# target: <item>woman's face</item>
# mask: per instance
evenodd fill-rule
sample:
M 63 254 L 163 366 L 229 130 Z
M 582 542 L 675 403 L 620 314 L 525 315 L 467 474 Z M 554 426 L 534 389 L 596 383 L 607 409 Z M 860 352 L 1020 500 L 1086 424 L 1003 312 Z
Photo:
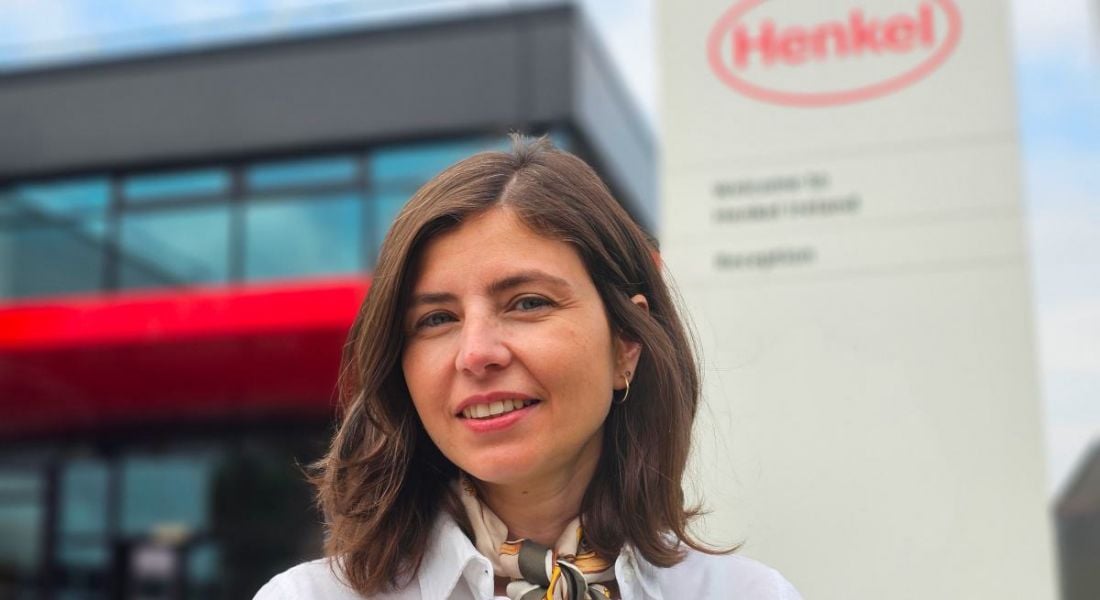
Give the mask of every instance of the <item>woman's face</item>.
M 579 462 L 599 458 L 602 427 L 609 410 L 613 389 L 625 386 L 624 371 L 633 371 L 641 348 L 612 334 L 600 297 L 577 252 L 570 245 L 541 236 L 528 228 L 508 209 L 494 208 L 427 242 L 416 269 L 404 323 L 407 339 L 402 359 L 403 372 L 416 409 L 428 434 L 447 458 L 479 480 L 499 484 L 516 484 L 573 470 Z M 634 301 L 644 307 L 646 301 L 639 294 Z

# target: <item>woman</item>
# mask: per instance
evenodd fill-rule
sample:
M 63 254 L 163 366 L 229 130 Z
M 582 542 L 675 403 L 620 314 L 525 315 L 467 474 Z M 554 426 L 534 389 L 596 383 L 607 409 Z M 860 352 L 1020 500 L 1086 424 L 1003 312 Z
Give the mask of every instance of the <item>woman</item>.
M 256 595 L 257 600 L 393 598 L 453 599 L 612 598 L 634 599 L 727 598 L 790 600 L 800 596 L 778 573 L 753 561 L 704 547 L 685 528 L 698 511 L 685 507 L 681 485 L 699 393 L 698 375 L 685 331 L 660 273 L 655 249 L 587 164 L 541 140 L 516 139 L 512 153 L 481 153 L 452 166 L 421 188 L 398 216 L 384 242 L 370 292 L 348 337 L 342 374 L 343 420 L 327 456 L 316 465 L 315 482 L 327 522 L 326 559 L 303 564 L 275 577 Z

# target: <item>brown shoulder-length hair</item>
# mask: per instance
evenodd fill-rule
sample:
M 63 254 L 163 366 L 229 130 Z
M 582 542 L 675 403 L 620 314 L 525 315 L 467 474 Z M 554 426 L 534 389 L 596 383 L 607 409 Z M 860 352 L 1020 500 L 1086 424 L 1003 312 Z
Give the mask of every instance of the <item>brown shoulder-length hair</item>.
M 705 552 L 715 552 L 696 541 L 685 529 L 698 510 L 686 507 L 681 485 L 699 396 L 699 376 L 688 336 L 661 274 L 655 247 L 589 166 L 574 155 L 555 149 L 545 137 L 535 140 L 516 135 L 511 152 L 484 152 L 458 162 L 421 187 L 398 215 L 382 245 L 371 288 L 350 331 L 344 351 L 340 387 L 342 420 L 326 456 L 315 464 L 312 476 L 327 523 L 326 554 L 338 557 L 348 583 L 359 593 L 369 595 L 405 585 L 420 567 L 434 522 L 441 510 L 449 511 L 469 534 L 469 526 L 450 485 L 459 472 L 429 438 L 416 413 L 400 366 L 404 341 L 403 317 L 417 258 L 427 240 L 492 207 L 507 207 L 535 232 L 572 245 L 579 254 L 603 302 L 612 330 L 643 345 L 628 401 L 613 406 L 605 423 L 603 449 L 597 472 L 584 497 L 581 515 L 587 543 L 604 556 L 614 556 L 628 542 L 652 564 L 668 567 L 682 560 L 682 543 Z M 630 300 L 637 293 L 648 299 L 648 312 Z

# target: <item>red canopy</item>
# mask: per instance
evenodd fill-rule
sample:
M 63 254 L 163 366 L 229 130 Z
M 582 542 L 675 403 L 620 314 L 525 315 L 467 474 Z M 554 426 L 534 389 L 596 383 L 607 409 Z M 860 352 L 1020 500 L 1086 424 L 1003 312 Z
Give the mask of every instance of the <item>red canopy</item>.
M 309 413 L 320 416 L 331 412 L 341 349 L 349 328 L 370 284 L 363 278 L 274 284 L 39 299 L 0 306 L 0 438 L 153 420 L 222 418 Z

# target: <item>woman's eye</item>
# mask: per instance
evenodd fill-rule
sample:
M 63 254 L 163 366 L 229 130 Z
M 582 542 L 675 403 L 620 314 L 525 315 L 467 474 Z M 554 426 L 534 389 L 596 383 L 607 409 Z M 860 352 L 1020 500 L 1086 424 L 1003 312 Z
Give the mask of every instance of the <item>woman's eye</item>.
M 444 324 L 453 320 L 452 316 L 446 313 L 440 312 L 432 313 L 422 318 L 417 324 L 417 328 L 434 327 Z
M 519 310 L 526 311 L 534 310 L 552 304 L 547 299 L 535 296 L 527 296 L 519 299 L 515 305 Z

